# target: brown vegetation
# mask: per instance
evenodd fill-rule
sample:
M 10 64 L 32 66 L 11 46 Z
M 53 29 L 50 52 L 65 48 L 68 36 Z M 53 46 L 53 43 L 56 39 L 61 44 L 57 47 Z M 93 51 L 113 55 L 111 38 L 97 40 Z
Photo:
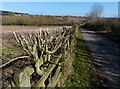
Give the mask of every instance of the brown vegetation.
M 119 43 L 120 41 L 119 42 L 120 34 L 120 26 L 119 19 L 117 18 L 98 18 L 94 21 L 88 18 L 87 21 L 87 22 L 84 27 L 91 30 L 98 31 L 106 31 L 107 36 L 112 39 Z
M 48 25 L 55 25 L 53 26 L 58 25 L 73 25 L 75 23 L 80 23 L 84 20 L 86 19 L 78 17 L 66 16 L 61 17 L 63 16 L 58 17 L 60 16 L 56 17 L 58 16 L 36 16 L 32 15 L 34 16 L 3 16 L 2 19 L 2 25 L 33 25 L 37 26 Z

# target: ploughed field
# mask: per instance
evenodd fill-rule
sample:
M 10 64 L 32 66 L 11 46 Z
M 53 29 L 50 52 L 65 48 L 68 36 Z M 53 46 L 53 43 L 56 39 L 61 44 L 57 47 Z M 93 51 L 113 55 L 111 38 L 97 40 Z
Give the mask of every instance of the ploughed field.
M 26 32 L 31 31 L 33 31 L 38 30 L 42 28 L 48 29 L 48 28 L 52 29 L 53 28 L 62 28 L 62 26 L 21 26 L 17 25 L 19 26 L 15 25 L 3 25 L 2 28 L 2 33 L 7 32 L 9 32 L 18 31 L 16 32 L 21 31 L 28 31 Z

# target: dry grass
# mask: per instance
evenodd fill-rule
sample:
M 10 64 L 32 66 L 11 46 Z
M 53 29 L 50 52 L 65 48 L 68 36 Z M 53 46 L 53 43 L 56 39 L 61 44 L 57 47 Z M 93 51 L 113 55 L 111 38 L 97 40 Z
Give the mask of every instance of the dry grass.
M 65 16 L 63 17 L 59 16 L 61 17 L 51 16 L 2 16 L 2 24 L 5 25 L 31 25 L 40 26 L 47 25 L 45 26 L 50 25 L 55 25 L 53 26 L 58 25 L 73 25 L 75 23 L 80 23 L 86 19 L 84 18 L 77 17 Z
M 52 24 L 57 24 L 61 21 L 60 20 L 55 18 L 56 17 L 48 16 L 3 16 L 2 19 L 2 24 L 5 25 L 39 25 Z

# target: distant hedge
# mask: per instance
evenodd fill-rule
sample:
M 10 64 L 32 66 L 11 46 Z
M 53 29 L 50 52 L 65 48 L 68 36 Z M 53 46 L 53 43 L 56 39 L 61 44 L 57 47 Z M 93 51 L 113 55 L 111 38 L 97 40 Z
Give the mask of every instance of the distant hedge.
M 114 37 L 119 40 L 120 36 L 120 19 L 116 18 L 100 18 L 96 19 L 96 21 L 88 20 L 87 21 L 85 25 L 82 27 L 89 29 L 89 30 L 100 31 L 107 31 L 110 33 L 108 34 L 112 36 L 110 37 Z

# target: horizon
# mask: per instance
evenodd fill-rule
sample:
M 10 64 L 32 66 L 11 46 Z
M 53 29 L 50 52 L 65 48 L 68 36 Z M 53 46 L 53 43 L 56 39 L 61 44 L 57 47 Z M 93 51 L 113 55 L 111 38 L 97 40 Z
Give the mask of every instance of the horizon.
M 118 17 L 118 2 L 3 2 L 2 5 L 2 11 L 9 11 L 21 13 L 27 13 L 31 15 L 44 15 L 59 16 L 79 16 L 86 17 L 87 13 L 89 13 L 91 9 L 92 6 L 96 4 L 98 4 L 102 5 L 104 9 L 102 15 L 102 17 Z

